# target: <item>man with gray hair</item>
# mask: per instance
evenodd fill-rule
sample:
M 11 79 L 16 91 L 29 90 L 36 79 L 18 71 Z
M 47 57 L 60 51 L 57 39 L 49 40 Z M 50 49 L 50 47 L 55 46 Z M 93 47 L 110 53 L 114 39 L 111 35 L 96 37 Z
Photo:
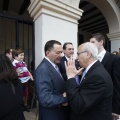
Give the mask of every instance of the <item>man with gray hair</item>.
M 65 63 L 66 71 L 68 79 L 66 85 L 67 92 L 69 103 L 72 109 L 70 118 L 72 119 L 70 120 L 112 120 L 112 99 L 113 87 L 111 77 L 102 65 L 98 60 L 97 57 L 98 51 L 97 47 L 93 44 L 89 42 L 85 42 L 87 43 L 81 44 L 78 48 L 78 58 L 80 65 L 84 68 L 85 68 L 84 74 L 82 74 L 82 76 L 80 86 L 77 86 L 75 79 L 75 77 L 76 75 L 81 73 L 82 72 L 82 68 L 78 70 L 77 71 L 75 67 L 74 60 L 72 59 L 67 62 L 69 63 Z

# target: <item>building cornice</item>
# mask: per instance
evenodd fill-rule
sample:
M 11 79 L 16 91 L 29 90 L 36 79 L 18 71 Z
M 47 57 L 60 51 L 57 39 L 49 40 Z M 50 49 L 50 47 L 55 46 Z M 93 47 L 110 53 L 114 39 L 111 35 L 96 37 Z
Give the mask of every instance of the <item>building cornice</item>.
M 78 20 L 81 18 L 83 11 L 80 9 L 76 8 L 72 6 L 62 2 L 59 0 L 32 0 L 30 5 L 28 9 L 29 12 L 34 21 L 42 14 L 44 14 L 55 17 L 62 19 L 78 24 Z
M 115 32 L 117 33 L 111 33 L 107 34 L 108 37 L 110 41 L 116 40 L 120 40 L 120 32 Z

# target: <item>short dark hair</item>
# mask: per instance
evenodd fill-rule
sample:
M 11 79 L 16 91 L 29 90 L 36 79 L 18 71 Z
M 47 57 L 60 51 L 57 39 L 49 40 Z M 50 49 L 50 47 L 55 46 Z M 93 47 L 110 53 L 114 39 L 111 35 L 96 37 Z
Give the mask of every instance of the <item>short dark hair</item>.
M 4 53 L 6 56 L 7 52 L 9 55 L 11 51 L 10 50 L 12 49 L 6 49 Z
M 6 55 L 0 54 L 0 82 L 3 81 L 7 82 L 11 82 L 15 84 L 15 83 L 19 82 L 16 80 L 18 80 L 18 76 L 17 73 L 10 60 Z
M 48 40 L 50 41 L 46 42 L 44 49 L 45 54 L 46 56 L 46 51 L 49 51 L 53 48 L 54 44 L 62 45 L 61 44 L 59 41 L 53 40 Z
M 13 49 L 12 52 L 12 56 L 13 58 L 18 57 L 18 55 L 21 53 L 25 53 L 23 52 L 25 51 L 20 48 L 15 48 L 17 49 Z
M 103 34 L 99 33 L 94 33 L 96 34 L 92 34 L 92 38 L 95 38 L 99 43 L 102 39 L 103 40 L 103 44 L 105 47 L 105 38 Z
M 66 46 L 69 44 L 74 45 L 70 42 L 66 42 L 65 44 L 64 42 L 63 49 L 64 50 L 66 50 Z

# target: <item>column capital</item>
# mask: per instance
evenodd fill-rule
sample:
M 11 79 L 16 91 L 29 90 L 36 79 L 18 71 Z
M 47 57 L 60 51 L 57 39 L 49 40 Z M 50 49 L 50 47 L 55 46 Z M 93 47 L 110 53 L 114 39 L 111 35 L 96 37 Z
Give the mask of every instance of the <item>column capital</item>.
M 120 32 L 116 32 L 114 33 L 108 33 L 107 35 L 110 41 L 116 40 L 120 40 Z
M 41 14 L 45 14 L 50 16 L 58 18 L 72 22 L 78 24 L 78 20 L 81 18 L 83 11 L 83 10 L 76 8 L 73 6 L 67 4 L 61 1 L 57 0 L 31 0 L 31 3 L 28 9 L 30 16 L 33 17 L 34 22 Z

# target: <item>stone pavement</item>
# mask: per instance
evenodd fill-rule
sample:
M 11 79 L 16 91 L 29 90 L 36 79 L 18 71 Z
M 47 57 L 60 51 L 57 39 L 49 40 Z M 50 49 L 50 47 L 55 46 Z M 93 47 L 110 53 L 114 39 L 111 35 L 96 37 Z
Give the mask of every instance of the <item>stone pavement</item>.
M 24 115 L 26 120 L 38 120 L 38 111 L 36 109 L 32 109 L 30 112 L 26 112 L 25 110 Z

